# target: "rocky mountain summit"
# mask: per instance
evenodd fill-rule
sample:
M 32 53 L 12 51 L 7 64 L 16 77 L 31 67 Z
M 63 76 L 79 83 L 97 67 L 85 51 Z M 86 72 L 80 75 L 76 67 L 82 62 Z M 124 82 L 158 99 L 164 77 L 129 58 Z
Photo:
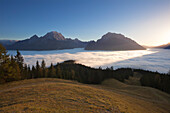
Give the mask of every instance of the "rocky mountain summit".
M 49 32 L 41 38 L 44 38 L 42 39 L 51 40 L 66 40 L 64 36 L 62 34 L 55 31 L 51 31 L 53 32 Z
M 96 42 L 94 41 L 89 43 L 85 48 L 85 50 L 144 50 L 145 48 L 140 45 L 133 40 L 124 36 L 125 35 L 114 33 L 108 32 L 107 34 L 103 35 L 101 39 L 97 40 Z

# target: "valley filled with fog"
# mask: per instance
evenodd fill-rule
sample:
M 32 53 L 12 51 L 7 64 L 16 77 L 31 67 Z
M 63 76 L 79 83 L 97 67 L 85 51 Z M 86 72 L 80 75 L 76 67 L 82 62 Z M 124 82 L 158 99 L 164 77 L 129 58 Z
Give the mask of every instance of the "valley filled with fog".
M 35 65 L 35 64 L 37 60 L 40 62 L 44 59 L 48 67 L 51 63 L 55 64 L 58 62 L 62 62 L 66 60 L 76 60 L 77 63 L 79 63 L 83 64 L 87 66 L 98 68 L 100 66 L 103 68 L 114 66 L 114 69 L 122 67 L 130 67 L 135 68 L 148 70 L 161 72 L 162 73 L 167 73 L 170 69 L 170 50 L 162 49 L 153 49 L 141 50 L 121 51 L 91 51 L 85 50 L 82 48 L 77 48 L 75 49 L 58 50 L 44 51 L 20 51 L 24 58 L 24 62 L 30 65 Z M 11 55 L 15 55 L 17 51 L 9 51 L 7 52 Z

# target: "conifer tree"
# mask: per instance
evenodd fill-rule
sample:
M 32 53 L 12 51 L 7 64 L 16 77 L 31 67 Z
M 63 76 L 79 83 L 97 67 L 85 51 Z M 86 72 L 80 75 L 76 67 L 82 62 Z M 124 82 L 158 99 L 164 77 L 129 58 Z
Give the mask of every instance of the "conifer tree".
M 40 78 L 41 77 L 41 73 L 40 70 L 41 72 L 40 66 L 38 61 L 37 59 L 36 66 L 36 73 L 35 78 Z
M 24 59 L 20 52 L 17 50 L 17 56 L 16 54 L 15 59 L 19 66 L 22 72 L 23 69 Z
M 27 78 L 30 79 L 31 79 L 31 72 L 30 65 L 28 65 L 27 70 L 27 75 L 28 73 Z
M 53 65 L 52 62 L 49 69 L 49 71 L 48 76 L 51 77 L 56 77 L 56 70 Z
M 0 75 L 0 83 L 8 82 L 21 79 L 19 66 L 18 65 L 15 61 L 13 57 L 11 55 L 11 60 L 7 54 L 6 56 L 6 50 L 4 51 L 3 52 L 1 48 L 0 52 L 1 51 L 4 53 L 0 53 L 1 54 L 0 56 L 1 56 L 0 71 L 1 72 Z
M 9 60 L 9 55 L 7 55 L 7 52 L 5 48 L 0 44 L 0 66 L 4 63 Z
M 75 78 L 75 72 L 72 68 L 71 73 L 71 79 L 74 80 Z
M 47 72 L 46 65 L 44 60 L 43 59 L 41 64 L 42 72 L 42 77 L 46 77 L 47 76 Z
M 11 81 L 23 79 L 22 78 L 21 74 L 20 69 L 18 64 L 14 59 L 12 55 L 9 63 L 9 68 L 8 75 L 6 80 L 7 82 Z
M 31 78 L 36 78 L 36 70 L 33 64 L 31 74 Z
M 24 64 L 23 69 L 23 74 L 22 79 L 24 79 L 28 78 L 29 74 L 28 76 L 28 69 L 27 64 Z
M 0 82 L 3 83 L 5 82 L 5 79 L 8 73 L 8 70 L 10 69 L 8 69 L 10 61 L 9 63 L 9 55 L 7 55 L 7 52 L 5 48 L 0 44 L 0 73 L 1 71 L 0 78 Z
M 0 76 L 0 83 L 9 82 L 9 81 L 18 80 L 20 79 L 20 70 L 17 63 L 15 61 L 11 55 L 11 59 L 10 59 L 8 54 L 7 56 L 7 52 L 5 48 L 0 44 L 0 73 L 1 71 Z
M 62 72 L 60 66 L 58 65 L 56 70 L 57 78 L 62 78 Z
M 111 65 L 110 70 L 114 70 L 113 65 L 112 67 Z

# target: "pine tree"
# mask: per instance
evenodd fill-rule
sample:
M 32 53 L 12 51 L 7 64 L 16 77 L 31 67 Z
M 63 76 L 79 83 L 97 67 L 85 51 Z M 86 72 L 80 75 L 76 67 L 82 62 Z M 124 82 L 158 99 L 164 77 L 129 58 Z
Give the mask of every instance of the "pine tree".
M 0 76 L 0 83 L 8 82 L 10 81 L 19 80 L 20 78 L 20 70 L 18 65 L 15 61 L 13 57 L 11 55 L 11 59 L 10 59 L 8 54 L 7 56 L 7 52 L 5 48 L 0 44 L 0 73 L 1 71 Z
M 9 56 L 8 54 L 7 56 L 7 52 L 5 48 L 0 44 L 0 73 L 1 71 L 0 77 L 0 81 L 1 83 L 5 82 L 5 79 L 7 75 L 8 71 L 8 68 L 10 63 L 9 59 L 10 61 Z
M 49 71 L 48 76 L 53 78 L 56 77 L 56 70 L 53 65 L 52 62 L 49 69 Z
M 31 76 L 31 72 L 30 65 L 28 65 L 27 72 L 28 73 L 27 78 L 29 79 L 33 78 Z
M 56 70 L 57 76 L 57 78 L 62 78 L 62 72 L 60 66 L 58 65 Z
M 31 74 L 31 78 L 36 78 L 36 70 L 34 66 L 32 66 Z
M 42 72 L 42 77 L 46 77 L 47 76 L 47 72 L 46 65 L 44 60 L 43 59 L 41 64 Z
M 40 66 L 38 61 L 37 59 L 36 66 L 36 73 L 35 78 L 40 78 L 41 77 L 40 72 L 41 74 L 40 70 Z
M 98 69 L 101 70 L 102 69 L 100 65 Z
M 113 65 L 112 67 L 111 65 L 110 70 L 114 70 Z
M 22 72 L 23 69 L 24 59 L 20 52 L 17 50 L 17 56 L 16 54 L 15 59 L 19 66 Z
M 23 77 L 22 75 L 23 78 L 21 79 L 27 79 L 29 75 L 28 74 L 28 69 L 27 64 L 24 64 L 23 69 Z
M 4 63 L 9 60 L 9 55 L 7 55 L 7 52 L 5 48 L 0 44 L 0 66 Z
M 161 83 L 161 78 L 159 74 L 156 74 L 154 77 L 154 87 L 159 88 L 162 86 L 160 85 Z
M 42 69 L 39 64 L 38 60 L 37 59 L 36 66 L 36 78 L 42 78 Z
M 12 55 L 9 63 L 9 68 L 8 75 L 6 80 L 7 82 L 11 81 L 23 79 L 22 78 L 21 74 L 20 69 L 18 64 L 14 59 Z
M 1 78 L 0 76 L 0 82 L 3 83 L 4 82 L 8 82 L 21 79 L 19 66 L 18 65 L 15 61 L 11 55 L 11 59 L 10 60 L 8 56 L 8 60 L 6 59 L 0 66 L 1 75 L 0 73 Z
M 72 68 L 71 73 L 71 79 L 74 80 L 75 80 L 75 72 Z

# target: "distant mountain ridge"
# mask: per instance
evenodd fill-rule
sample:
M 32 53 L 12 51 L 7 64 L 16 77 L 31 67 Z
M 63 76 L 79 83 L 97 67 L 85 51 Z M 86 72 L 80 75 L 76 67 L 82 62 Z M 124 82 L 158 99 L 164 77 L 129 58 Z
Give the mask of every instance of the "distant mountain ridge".
M 121 34 L 114 33 L 108 32 L 108 33 L 102 36 L 102 38 L 97 40 L 96 42 L 94 41 L 88 44 L 85 48 L 85 50 L 144 50 L 145 48 L 140 45 L 133 40 L 132 40 L 129 38 L 128 38 Z
M 5 45 L 3 46 L 11 45 L 17 42 L 19 40 L 0 40 L 0 44 Z
M 166 47 L 164 48 L 166 49 L 170 49 L 170 45 Z
M 158 46 L 152 48 L 159 48 L 166 49 L 170 49 L 170 41 L 169 43 Z
M 53 32 L 49 32 L 45 35 L 41 37 L 36 36 L 38 35 L 33 35 L 31 38 L 19 41 L 11 45 L 5 47 L 9 50 L 17 50 L 15 49 L 22 50 L 50 50 L 65 49 L 82 48 L 84 48 L 87 44 L 89 42 L 83 42 L 77 39 L 75 39 L 65 38 L 62 34 L 55 31 L 51 31 Z

